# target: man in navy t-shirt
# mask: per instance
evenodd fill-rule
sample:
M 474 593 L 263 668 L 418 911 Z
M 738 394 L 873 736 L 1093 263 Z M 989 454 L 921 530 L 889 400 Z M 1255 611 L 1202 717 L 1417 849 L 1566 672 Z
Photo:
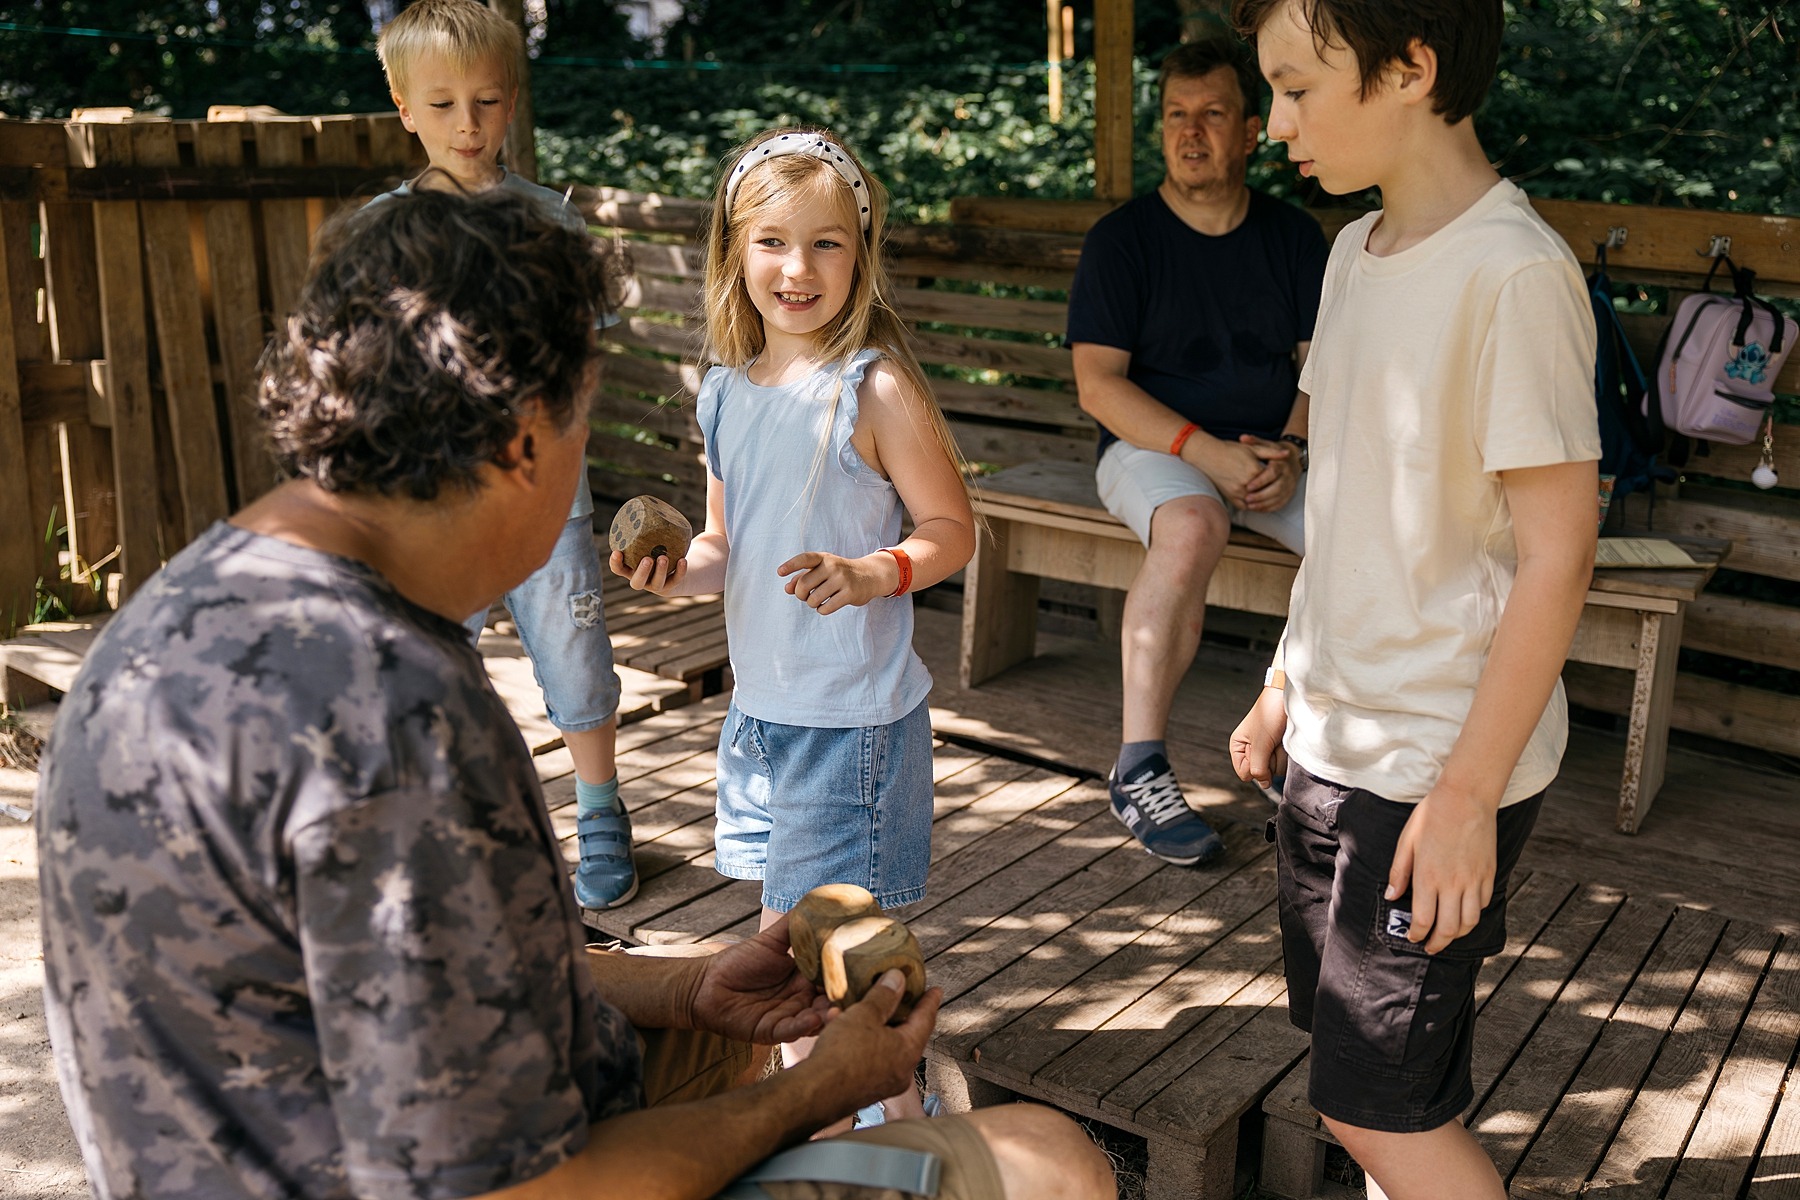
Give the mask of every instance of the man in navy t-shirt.
M 1222 852 L 1219 836 L 1187 804 L 1168 762 L 1164 738 L 1174 693 L 1199 644 L 1206 588 L 1234 523 L 1268 535 L 1301 552 L 1307 398 L 1296 387 L 1318 306 L 1328 247 L 1316 222 L 1302 211 L 1246 187 L 1246 167 L 1261 128 L 1258 76 L 1236 42 L 1219 40 L 1181 46 L 1164 58 L 1159 79 L 1165 178 L 1155 191 L 1130 201 L 1097 222 L 1086 237 L 1071 296 L 1068 331 L 1081 406 L 1102 425 L 1097 481 L 1102 503 L 1145 542 L 1147 557 L 1127 596 L 1122 623 L 1123 745 L 1109 781 L 1112 809 L 1149 851 L 1175 864 L 1197 864 Z

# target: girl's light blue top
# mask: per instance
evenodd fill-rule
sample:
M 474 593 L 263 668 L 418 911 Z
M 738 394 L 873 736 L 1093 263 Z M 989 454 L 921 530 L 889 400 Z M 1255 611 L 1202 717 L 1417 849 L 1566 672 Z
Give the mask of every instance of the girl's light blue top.
M 869 348 L 840 364 L 781 387 L 752 384 L 744 370 L 713 367 L 700 388 L 697 413 L 711 473 L 722 482 L 729 555 L 724 593 L 736 706 L 753 718 L 783 724 L 838 728 L 888 724 L 912 712 L 930 691 L 931 677 L 912 647 L 912 598 L 880 598 L 824 616 L 784 590 L 788 579 L 775 573 L 780 564 L 808 550 L 858 558 L 899 540 L 903 510 L 896 488 L 864 462 L 850 443 L 858 412 L 857 388 L 879 351 Z

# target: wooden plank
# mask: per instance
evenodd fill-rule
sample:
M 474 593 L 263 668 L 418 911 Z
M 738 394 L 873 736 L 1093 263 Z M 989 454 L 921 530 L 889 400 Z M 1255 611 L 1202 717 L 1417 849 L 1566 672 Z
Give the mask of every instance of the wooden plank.
M 1720 942 L 1594 1175 L 1590 1186 L 1596 1193 L 1625 1200 L 1662 1195 L 1704 1106 L 1715 1077 L 1774 950 L 1776 938 L 1763 930 L 1735 922 Z
M 305 275 L 311 238 L 305 200 L 263 200 L 260 205 L 264 262 L 269 294 L 268 310 L 274 324 L 279 324 L 293 308 Z M 303 139 L 309 124 L 287 120 L 256 121 L 252 127 L 258 166 L 300 166 L 303 161 Z
M 104 357 L 92 207 L 88 204 L 46 202 L 40 209 L 45 258 L 47 310 L 52 356 L 60 360 L 92 360 Z
M 1045 1064 L 1033 1077 L 1034 1084 L 1052 1094 L 1074 1094 L 1120 1116 L 1144 1115 L 1139 1111 L 1219 1045 L 1261 1006 L 1284 992 L 1279 925 L 1271 903 L 1232 930 L 1158 986 L 1141 995 Z M 1266 987 L 1254 1007 L 1240 995 L 1260 982 Z
M 183 513 L 183 545 L 230 512 L 197 271 L 195 266 L 187 203 L 178 201 L 143 201 L 139 208 L 158 350 Z M 171 166 L 180 164 L 173 126 L 156 123 L 131 127 L 135 160 L 142 166 Z M 164 550 L 172 554 L 179 546 L 169 545 Z
M 1747 598 L 1708 593 L 1699 597 L 1686 611 L 1681 642 L 1683 647 L 1734 657 L 1791 670 L 1800 670 L 1800 608 Z
M 1024 422 L 1057 428 L 1074 438 L 1073 447 L 1079 447 L 1083 456 L 1079 461 L 1092 465 L 1097 426 L 1077 407 L 1072 393 L 1052 389 L 972 382 L 938 376 L 930 380 L 934 396 L 947 414 L 973 416 L 992 421 Z M 1016 460 L 1017 455 L 1007 455 L 1009 460 Z
M 1681 672 L 1676 675 L 1670 713 L 1671 727 L 1735 743 L 1767 749 L 1782 754 L 1800 754 L 1800 697 Z M 1602 669 L 1573 663 L 1565 666 L 1564 677 L 1570 701 L 1601 711 L 1616 713 L 1629 712 L 1631 680 Z
M 1207 893 L 1204 900 L 1153 925 L 1087 972 L 979 1042 L 977 1048 L 984 1066 L 993 1077 L 1045 1087 L 1036 1076 L 1057 1058 L 1135 1006 L 1152 1011 L 1167 1011 L 1151 994 L 1165 987 L 1183 990 L 1174 979 L 1214 947 L 1226 945 L 1240 926 L 1250 925 L 1245 940 L 1253 947 L 1250 965 L 1238 960 L 1236 949 L 1226 952 L 1226 969 L 1251 965 L 1252 975 L 1270 962 L 1271 896 L 1274 890 L 1274 856 L 1266 854 L 1255 867 L 1237 872 Z M 1186 1027 L 1152 1026 L 1146 1037 L 1101 1040 L 1127 1058 L 1123 1065 L 1135 1074 L 1185 1031 Z M 1148 1096 L 1133 1093 L 1118 1105 L 1121 1116 L 1135 1111 Z M 1090 1094 L 1081 1080 L 1068 1091 L 1085 1098 Z M 1262 924 L 1249 925 L 1261 914 Z
M 1569 1195 L 1590 1178 L 1702 972 L 1727 923 L 1720 917 L 1694 909 L 1680 908 L 1563 1097 L 1558 1102 L 1509 1184 L 1512 1197 L 1555 1199 Z
M 1161 868 L 1162 864 L 1130 841 L 1106 853 L 1083 870 L 1060 880 L 1033 898 L 1029 904 L 999 916 L 928 958 L 927 967 L 930 983 L 944 989 L 947 1004 L 976 987 L 998 971 L 1029 954 L 1083 918 L 1127 892 Z
M 1660 534 L 1694 535 L 1731 541 L 1732 549 L 1726 564 L 1733 570 L 1768 575 L 1787 580 L 1800 580 L 1800 540 L 1793 533 L 1800 525 L 1800 501 L 1777 495 L 1736 493 L 1689 485 L 1679 498 L 1659 499 L 1656 505 L 1655 529 Z
M 12 201 L 0 202 L 0 228 L 4 228 L 4 242 L 0 247 L 6 259 L 5 281 L 11 299 L 8 323 L 0 328 L 10 332 L 16 365 L 46 358 L 49 351 L 47 331 L 39 320 L 39 292 L 43 284 L 44 264 L 34 249 L 32 226 L 38 218 L 37 205 Z
M 969 422 L 951 417 L 947 422 L 965 458 L 972 464 L 989 463 L 1003 465 L 1041 459 L 1060 459 L 1070 461 L 1092 460 L 1093 442 L 1089 436 L 1072 436 Z
M 1291 1024 L 1279 973 L 1271 971 L 1258 979 L 1259 988 L 1246 988 L 1223 1015 L 1235 1021 L 1248 1011 L 1249 1015 L 1236 1030 L 1139 1111 L 1136 1123 L 1197 1130 L 1224 1128 L 1236 1139 L 1236 1119 L 1255 1104 L 1273 1080 L 1282 1076 L 1306 1051 L 1308 1036 Z
M 19 520 L 19 515 L 32 513 L 31 484 L 25 469 L 0 470 L 0 511 L 14 515 L 0 522 L 0 628 L 9 630 L 30 621 L 41 552 L 38 539 L 43 529 L 32 527 L 36 522 Z M 0 328 L 9 334 L 0 338 L 0 464 L 28 464 L 17 346 L 14 335 L 16 298 L 20 290 L 13 276 L 15 265 L 12 253 L 0 253 Z M 29 229 L 16 227 L 17 214 L 8 206 L 0 206 L 0 241 L 28 245 Z
M 922 331 L 915 334 L 915 351 L 923 362 L 946 364 L 1050 379 L 1070 386 L 1075 380 L 1070 352 L 1063 346 L 978 337 L 964 337 L 940 332 Z M 1052 392 L 1045 398 L 1056 400 L 1063 408 L 1059 423 L 1065 423 L 1080 414 L 1071 391 Z
M 128 596 L 162 565 L 158 528 L 159 503 L 148 369 L 148 338 L 145 322 L 145 295 L 137 205 L 126 200 L 94 204 L 95 241 L 105 360 L 105 391 L 111 419 L 114 476 L 121 554 L 122 594 Z M 94 125 L 80 129 L 96 159 L 123 160 L 130 152 L 121 127 Z
M 1532 207 L 1561 235 L 1582 262 L 1592 265 L 1595 245 L 1606 241 L 1609 229 L 1622 225 L 1628 230 L 1625 244 L 1609 251 L 1609 269 L 1617 279 L 1703 276 L 1708 261 L 1695 252 L 1705 252 L 1715 235 L 1731 236 L 1733 258 L 1756 266 L 1760 291 L 1767 285 L 1772 294 L 1790 294 L 1800 282 L 1800 218 L 1749 213 L 1710 212 L 1685 208 L 1616 205 L 1597 202 L 1532 198 Z M 954 222 L 1080 234 L 1121 199 L 1129 198 L 1129 191 L 1115 197 L 1104 196 L 1092 201 L 1050 201 L 1016 198 L 958 197 L 952 204 Z M 1360 212 L 1345 209 L 1310 210 L 1331 238 Z
M 1504 1178 L 1511 1176 L 1554 1102 L 1564 1093 L 1670 920 L 1668 908 L 1628 897 L 1574 974 L 1568 980 L 1490 1093 L 1474 1107 L 1469 1126 Z M 1485 1013 L 1476 1038 L 1493 1026 Z
M 1019 1017 L 1031 1015 L 1043 1002 L 1189 905 L 1249 864 L 1266 857 L 1270 848 L 1259 839 L 1238 838 L 1228 842 L 1226 853 L 1216 867 L 1203 872 L 1164 868 L 1067 928 L 1027 957 L 1018 959 L 966 994 L 953 1009 L 941 1013 L 931 1052 L 953 1060 L 968 1060 L 984 1039 Z M 984 1062 L 983 1073 L 993 1074 Z
M 370 163 L 374 167 L 399 169 L 409 174 L 423 165 L 425 158 L 422 147 L 415 135 L 405 129 L 397 113 L 388 113 L 360 117 L 367 132 Z
M 1746 1194 L 1748 1200 L 1800 1200 L 1800 1080 L 1791 1069 L 1782 1090 Z M 1790 999 L 1790 1009 L 1795 1005 Z
M 1775 955 L 1748 1014 L 1718 1074 L 1711 1096 L 1686 1146 L 1667 1193 L 1669 1200 L 1708 1200 L 1712 1197 L 1736 1195 L 1745 1183 L 1758 1152 L 1800 1038 L 1800 946 L 1789 943 Z
M 268 491 L 277 480 L 277 471 L 256 406 L 256 364 L 264 346 L 265 330 L 251 206 L 244 201 L 220 201 L 206 204 L 203 215 L 205 246 L 210 271 L 212 323 L 218 343 L 226 401 L 224 408 L 236 503 L 240 508 Z M 240 124 L 207 122 L 195 126 L 195 159 L 203 165 L 230 166 L 242 164 L 242 130 Z
M 12 166 L 61 165 L 67 161 L 64 155 L 64 122 L 51 120 L 37 121 L 8 119 L 0 122 L 0 165 Z
M 1066 303 L 1026 299 L 980 296 L 921 288 L 897 288 L 893 297 L 896 310 L 909 324 L 930 322 L 972 329 L 995 329 L 1044 335 L 1062 335 L 1066 329 L 1067 307 Z

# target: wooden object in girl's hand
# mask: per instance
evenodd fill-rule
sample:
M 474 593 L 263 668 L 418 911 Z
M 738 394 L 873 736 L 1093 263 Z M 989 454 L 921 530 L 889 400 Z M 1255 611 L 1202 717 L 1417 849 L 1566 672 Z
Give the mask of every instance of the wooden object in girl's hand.
M 798 970 L 816 986 L 821 986 L 821 951 L 826 938 L 841 925 L 860 918 L 881 916 L 881 910 L 871 893 L 859 886 L 851 884 L 827 884 L 810 890 L 792 909 L 789 916 L 789 939 Z
M 645 557 L 666 556 L 673 564 L 684 557 L 692 539 L 692 527 L 686 518 L 670 504 L 653 496 L 641 495 L 628 500 L 621 506 L 609 529 L 610 548 L 622 555 L 626 569 L 634 570 Z
M 904 995 L 892 1019 L 904 1020 L 925 991 L 925 974 L 920 945 L 905 924 L 890 916 L 862 917 L 838 926 L 825 939 L 820 953 L 824 992 L 833 1003 L 843 1007 L 860 1001 L 876 980 L 889 970 L 900 970 L 905 976 Z

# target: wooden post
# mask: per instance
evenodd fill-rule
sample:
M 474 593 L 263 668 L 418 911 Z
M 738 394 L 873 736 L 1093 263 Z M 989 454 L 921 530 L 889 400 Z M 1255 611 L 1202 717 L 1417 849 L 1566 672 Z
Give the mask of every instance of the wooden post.
M 529 58 L 523 47 L 529 32 L 525 17 L 523 0 L 489 0 L 489 6 L 514 23 L 520 31 L 522 48 L 518 68 L 517 101 L 506 144 L 506 163 L 509 170 L 533 182 L 538 178 L 534 125 L 534 111 L 531 96 Z
M 1063 107 L 1063 95 L 1062 62 L 1066 56 L 1062 37 L 1064 8 L 1061 0 L 1046 0 L 1047 32 L 1048 104 L 1049 120 L 1060 123 Z
M 139 210 L 158 352 L 181 508 L 180 545 L 192 541 L 229 511 L 212 376 L 187 203 L 179 200 L 143 200 Z M 179 154 L 175 129 L 168 121 L 129 125 L 136 166 L 179 166 Z M 171 555 L 180 547 L 170 543 L 164 550 Z
M 21 391 L 14 334 L 15 294 L 25 291 L 22 280 L 14 280 L 4 247 L 0 247 L 0 344 L 0 463 L 9 464 L 0 474 L 0 511 L 8 515 L 0 521 L 0 629 L 30 622 L 39 563 L 37 540 L 42 531 L 33 529 L 31 498 L 27 470 L 19 467 L 27 462 Z M 10 228 L 10 223 L 0 219 L 0 237 L 26 242 L 30 230 Z
M 1133 121 L 1132 117 L 1134 14 L 1132 0 L 1095 0 L 1095 197 L 1116 202 L 1131 198 L 1133 187 Z

